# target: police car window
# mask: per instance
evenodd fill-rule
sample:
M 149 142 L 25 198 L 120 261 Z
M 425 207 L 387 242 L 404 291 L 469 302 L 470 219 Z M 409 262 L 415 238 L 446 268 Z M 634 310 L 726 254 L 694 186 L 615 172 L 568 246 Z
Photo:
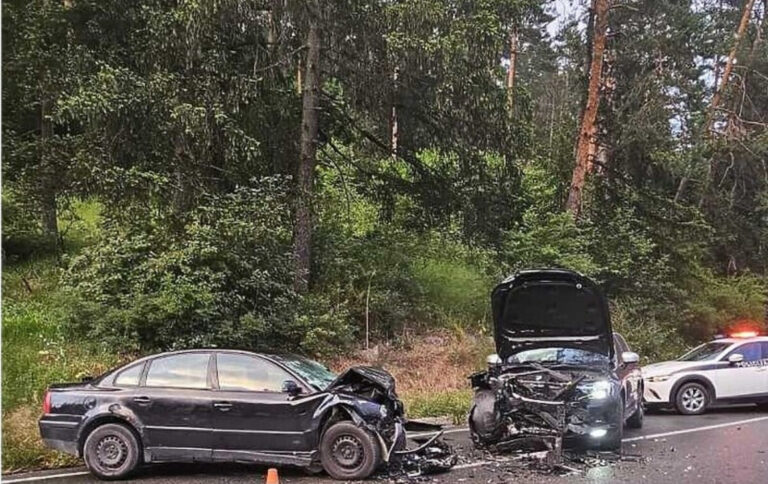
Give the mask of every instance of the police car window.
M 679 358 L 678 361 L 701 361 L 714 359 L 714 358 L 731 345 L 731 343 L 723 342 L 711 342 L 699 346 Z
M 760 343 L 748 343 L 738 347 L 728 353 L 725 358 L 727 360 L 728 357 L 733 354 L 742 354 L 744 358 L 744 362 L 758 361 L 762 359 L 762 351 Z

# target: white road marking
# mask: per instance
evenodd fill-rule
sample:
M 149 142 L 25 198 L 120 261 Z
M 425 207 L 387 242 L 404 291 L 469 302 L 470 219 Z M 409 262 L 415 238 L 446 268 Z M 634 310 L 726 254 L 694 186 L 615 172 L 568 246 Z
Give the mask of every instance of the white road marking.
M 727 422 L 725 423 L 687 429 L 673 431 L 655 434 L 641 436 L 623 439 L 623 442 L 628 442 L 653 439 L 657 438 L 677 435 L 696 432 L 711 430 L 747 424 L 762 421 L 768 421 L 768 416 L 763 417 L 759 417 L 732 422 Z
M 13 479 L 3 479 L 3 483 L 10 484 L 14 483 L 31 482 L 35 482 L 43 480 L 47 480 L 61 478 L 72 477 L 90 474 L 90 472 L 86 471 L 77 471 L 79 472 L 74 472 L 59 474 L 54 474 L 43 476 Z
M 768 421 L 768 416 L 765 416 L 725 423 L 693 428 L 660 433 L 628 438 L 623 439 L 623 442 L 629 442 L 654 439 L 671 436 L 743 425 L 763 421 Z M 44 476 L 32 477 L 13 479 L 3 479 L 4 483 L 9 484 L 27 482 L 32 482 L 85 475 L 90 473 L 87 471 L 74 472 L 59 474 L 52 474 Z M 499 459 L 490 461 L 479 461 L 471 463 L 457 465 L 452 468 L 457 470 L 473 468 L 496 463 L 502 463 L 513 459 Z M 469 428 L 465 427 L 445 429 L 444 434 L 468 432 Z M 412 434 L 411 437 L 420 437 L 434 435 L 435 432 L 420 433 Z

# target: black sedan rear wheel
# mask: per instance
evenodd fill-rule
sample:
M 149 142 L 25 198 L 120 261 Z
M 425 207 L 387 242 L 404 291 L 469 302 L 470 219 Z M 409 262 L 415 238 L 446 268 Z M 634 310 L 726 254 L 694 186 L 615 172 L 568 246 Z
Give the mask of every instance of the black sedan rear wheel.
M 320 446 L 320 456 L 323 467 L 330 476 L 339 480 L 353 480 L 364 479 L 371 475 L 381 462 L 381 447 L 372 434 L 350 422 L 345 421 L 332 425 L 323 435 Z
M 122 479 L 131 473 L 139 464 L 140 448 L 139 443 L 131 430 L 122 424 L 106 424 L 98 427 L 89 434 L 84 445 L 83 452 L 85 463 L 89 470 L 97 477 L 104 480 Z

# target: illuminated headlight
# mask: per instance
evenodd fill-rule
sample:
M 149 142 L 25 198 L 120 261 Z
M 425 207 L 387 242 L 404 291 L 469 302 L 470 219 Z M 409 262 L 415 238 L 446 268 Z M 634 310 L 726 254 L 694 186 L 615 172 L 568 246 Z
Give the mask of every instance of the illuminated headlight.
M 611 393 L 611 382 L 604 380 L 599 380 L 594 382 L 586 384 L 581 388 L 587 394 L 589 399 L 594 400 L 601 400 L 605 399 L 609 397 Z
M 660 376 L 655 376 L 647 377 L 646 380 L 647 381 L 651 383 L 655 383 L 667 381 L 670 377 L 670 375 L 658 375 Z
M 595 438 L 601 438 L 606 436 L 607 434 L 607 430 L 605 429 L 594 429 L 589 433 L 590 437 Z

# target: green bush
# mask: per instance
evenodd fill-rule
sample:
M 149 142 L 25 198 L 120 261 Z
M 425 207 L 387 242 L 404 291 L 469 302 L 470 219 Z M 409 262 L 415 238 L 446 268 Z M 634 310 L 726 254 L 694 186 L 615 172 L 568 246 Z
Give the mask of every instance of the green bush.
M 73 259 L 66 276 L 66 284 L 76 300 L 68 321 L 70 329 L 117 347 L 133 351 L 143 351 L 205 346 L 229 346 L 274 350 L 302 350 L 305 344 L 315 350 L 327 337 L 333 339 L 341 331 L 337 318 L 308 321 L 306 313 L 298 317 L 297 299 L 292 290 L 290 212 L 286 202 L 284 185 L 277 180 L 266 178 L 251 188 L 240 188 L 227 195 L 209 197 L 182 220 L 167 214 L 146 213 L 146 217 L 131 224 L 118 223 L 107 216 L 98 243 Z M 333 327 L 323 328 L 325 321 Z

